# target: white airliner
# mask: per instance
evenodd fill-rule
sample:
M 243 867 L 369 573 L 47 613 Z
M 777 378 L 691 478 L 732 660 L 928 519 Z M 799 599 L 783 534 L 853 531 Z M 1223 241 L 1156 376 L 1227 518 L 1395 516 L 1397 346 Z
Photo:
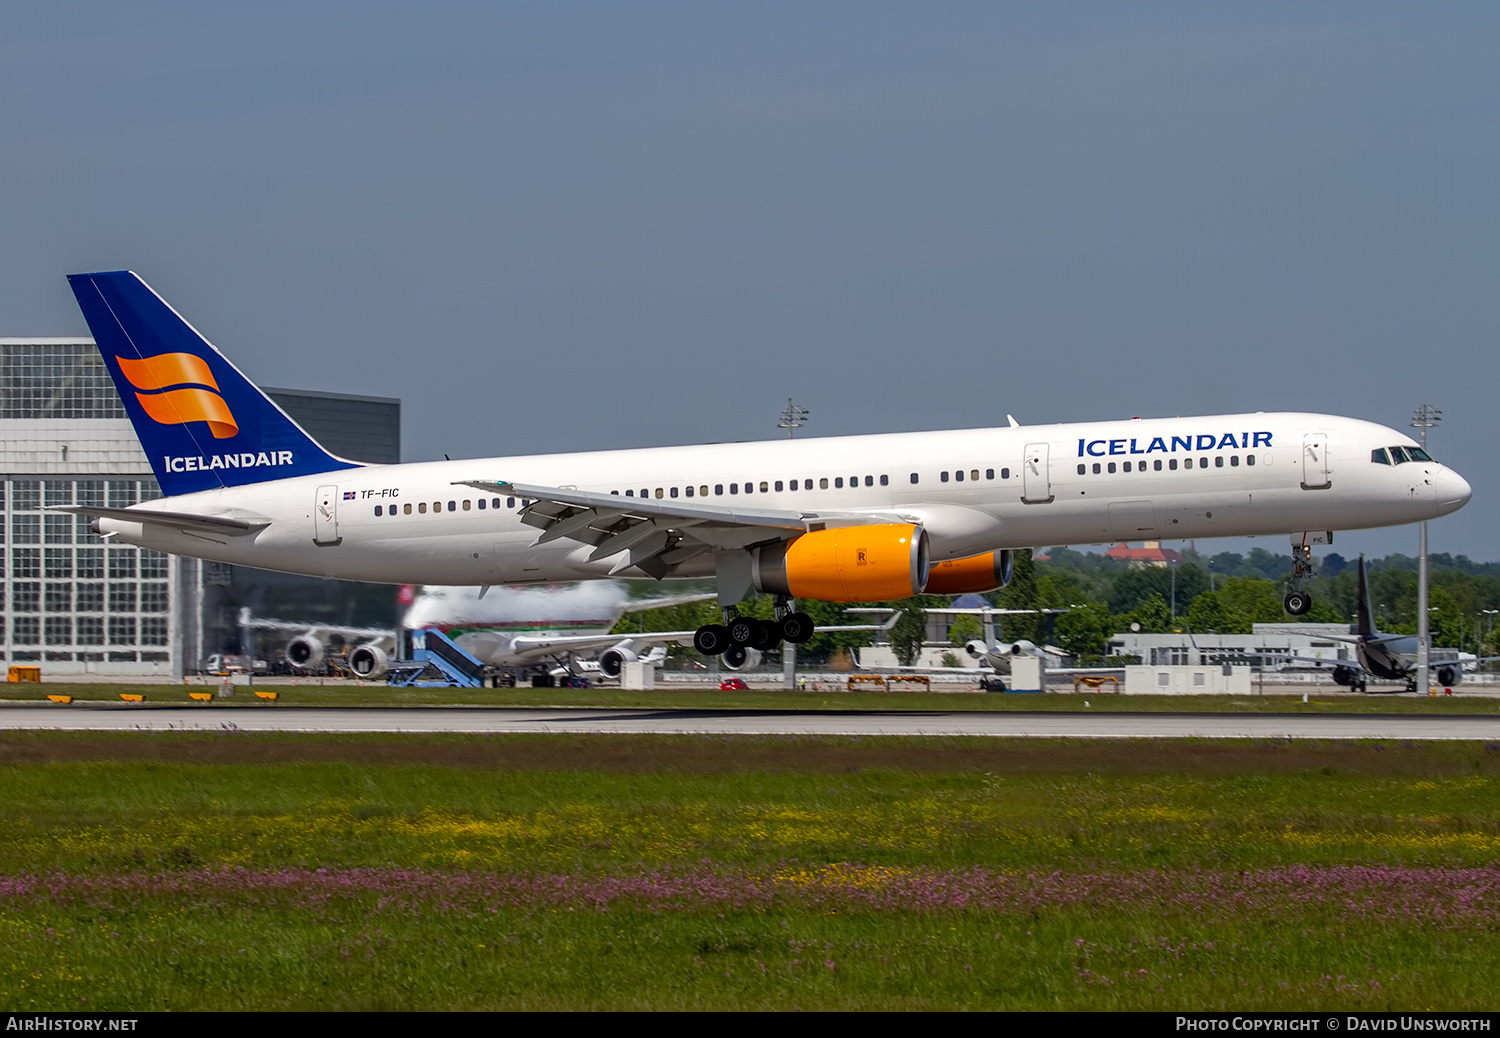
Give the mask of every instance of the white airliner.
M 813 626 L 794 600 L 888 601 L 916 594 L 993 590 L 1007 582 L 1012 549 L 1037 545 L 1333 531 L 1410 523 L 1451 513 L 1469 501 L 1470 485 L 1399 431 L 1362 420 L 1315 414 L 1262 413 L 738 443 L 374 466 L 347 461 L 327 453 L 133 273 L 123 271 L 70 276 L 70 282 L 166 497 L 127 508 L 78 507 L 106 537 L 178 554 L 289 572 L 386 583 L 490 585 L 624 576 L 715 577 L 725 623 L 698 628 L 694 645 L 704 653 L 806 640 Z M 734 606 L 757 590 L 776 596 L 778 621 L 735 617 Z

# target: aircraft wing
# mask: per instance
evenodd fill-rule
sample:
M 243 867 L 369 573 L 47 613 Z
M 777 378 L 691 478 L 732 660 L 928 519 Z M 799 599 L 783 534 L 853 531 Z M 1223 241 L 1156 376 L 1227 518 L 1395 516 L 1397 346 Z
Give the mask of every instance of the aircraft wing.
M 794 537 L 824 524 L 845 525 L 908 521 L 894 513 L 832 513 L 750 507 L 732 507 L 708 502 L 625 497 L 563 488 L 489 480 L 456 481 L 455 484 L 531 500 L 520 512 L 521 521 L 540 529 L 535 545 L 565 537 L 594 547 L 590 562 L 626 552 L 611 573 L 636 568 L 658 578 L 669 575 L 678 564 L 712 549 L 736 548 Z
M 141 508 L 114 508 L 94 506 L 56 506 L 46 510 L 51 511 L 133 522 L 162 525 L 224 535 L 241 535 L 253 533 L 270 525 L 271 519 L 261 516 L 210 515 Z
M 648 632 L 633 634 L 585 634 L 577 635 L 555 634 L 518 635 L 510 642 L 510 650 L 520 657 L 539 655 L 557 651 L 580 651 L 597 648 L 602 649 L 628 643 L 635 647 L 676 643 L 691 645 L 695 631 L 690 631 Z

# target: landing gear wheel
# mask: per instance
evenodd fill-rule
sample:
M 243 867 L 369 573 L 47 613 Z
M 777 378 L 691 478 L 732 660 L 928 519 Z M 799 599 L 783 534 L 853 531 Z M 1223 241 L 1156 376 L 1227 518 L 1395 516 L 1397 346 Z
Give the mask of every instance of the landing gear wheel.
M 758 631 L 758 622 L 753 618 L 736 616 L 728 621 L 727 625 L 728 639 L 732 644 L 740 646 L 751 646 L 757 637 Z
M 764 652 L 773 650 L 781 643 L 781 632 L 780 627 L 775 621 L 755 620 L 756 634 L 749 647 Z
M 1312 603 L 1311 595 L 1303 591 L 1291 591 L 1284 598 L 1284 608 L 1287 613 L 1294 616 L 1300 616 L 1305 614 L 1310 610 Z
M 730 644 L 730 638 L 727 630 L 723 625 L 709 624 L 701 627 L 695 631 L 693 640 L 694 648 L 700 653 L 707 656 L 716 656 L 722 654 Z
M 791 644 L 802 644 L 809 640 L 815 632 L 815 627 L 811 619 L 806 613 L 794 612 L 782 618 L 780 622 L 780 637 Z

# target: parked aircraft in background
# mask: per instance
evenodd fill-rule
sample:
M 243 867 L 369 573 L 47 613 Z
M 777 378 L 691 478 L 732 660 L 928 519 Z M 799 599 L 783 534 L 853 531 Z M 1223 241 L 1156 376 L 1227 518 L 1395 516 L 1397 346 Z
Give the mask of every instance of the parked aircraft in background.
M 268 630 L 282 632 L 295 632 L 283 651 L 283 662 L 299 669 L 309 670 L 321 667 L 329 654 L 327 640 L 329 635 L 336 635 L 345 640 L 357 642 L 356 649 L 349 650 L 351 654 L 361 648 L 371 647 L 383 653 L 394 646 L 396 632 L 386 628 L 348 626 L 312 621 L 288 621 L 279 619 L 254 617 L 249 608 L 241 608 L 239 616 L 239 625 L 242 630 Z
M 421 588 L 402 622 L 406 630 L 437 628 L 485 665 L 522 672 L 579 671 L 581 659 L 596 659 L 599 674 L 617 679 L 628 661 L 664 659 L 667 644 L 690 644 L 694 631 L 644 632 L 628 635 L 610 633 L 624 614 L 712 599 L 713 592 L 631 600 L 627 586 L 617 580 L 534 586 L 500 586 L 481 596 L 475 587 L 433 586 Z
M 1470 485 L 1402 433 L 1367 421 L 1316 414 L 1269 413 L 784 440 L 380 466 L 363 466 L 326 452 L 132 272 L 72 275 L 73 290 L 166 497 L 126 508 L 79 506 L 55 509 L 93 516 L 99 534 L 131 544 L 239 565 L 371 582 L 484 586 L 626 576 L 715 578 L 723 621 L 697 628 L 693 644 L 707 655 L 804 641 L 815 632 L 795 600 L 890 601 L 921 593 L 985 592 L 1005 585 L 1014 549 L 1042 544 L 1320 532 L 1410 523 L 1451 513 L 1469 501 Z M 754 591 L 776 596 L 775 620 L 736 616 L 735 606 Z M 1287 606 L 1306 610 L 1300 561 Z
M 1350 637 L 1326 635 L 1329 639 L 1352 644 L 1358 666 L 1340 663 L 1333 666 L 1332 679 L 1338 684 L 1357 692 L 1366 692 L 1368 680 L 1403 682 L 1405 691 L 1416 691 L 1418 642 L 1416 635 L 1384 634 L 1376 630 L 1364 559 L 1361 555 L 1358 561 L 1358 592 L 1357 623 L 1351 627 Z M 1432 660 L 1430 664 L 1432 677 L 1439 686 L 1451 687 L 1461 683 L 1463 662 L 1478 663 L 1496 659 L 1500 657 L 1483 657 L 1464 660 Z M 1317 657 L 1281 656 L 1285 660 L 1326 666 L 1329 661 Z

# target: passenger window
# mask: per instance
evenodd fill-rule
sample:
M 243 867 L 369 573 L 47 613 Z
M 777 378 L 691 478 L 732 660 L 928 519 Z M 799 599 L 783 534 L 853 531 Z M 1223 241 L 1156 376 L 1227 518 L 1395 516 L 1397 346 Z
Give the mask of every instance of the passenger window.
M 462 504 L 462 509 L 468 511 L 466 510 L 471 510 L 471 500 L 465 499 Z
M 1128 473 L 1132 471 L 1132 462 L 1127 461 L 1122 464 L 1123 471 Z
M 869 487 L 874 485 L 874 480 L 872 476 L 868 475 L 864 477 L 864 482 L 865 486 Z M 886 485 L 883 482 L 882 485 Z
M 501 500 L 497 497 L 492 500 L 492 508 L 498 510 L 501 506 Z
M 956 470 L 954 474 L 955 481 L 964 481 L 965 475 L 963 470 Z
M 724 492 L 724 486 L 721 484 L 716 484 L 714 490 L 715 496 L 722 496 Z
M 842 489 L 844 485 L 844 481 L 843 477 L 836 477 L 834 481 L 834 486 L 838 489 Z
M 655 493 L 654 495 L 656 499 L 664 499 L 664 489 L 659 487 L 655 489 Z
M 1107 466 L 1108 473 L 1112 474 L 1116 473 L 1117 469 L 1116 463 L 1110 462 Z
M 1253 454 L 1246 456 L 1246 466 L 1254 466 L 1256 463 L 1256 459 Z
M 409 502 L 403 506 L 403 512 L 408 515 L 412 514 L 412 506 Z
M 418 505 L 418 512 L 424 515 L 427 511 L 427 502 L 420 502 Z
M 1153 463 L 1153 467 L 1155 471 L 1162 471 L 1163 465 L 1161 459 L 1155 459 Z
M 1086 465 L 1081 463 L 1077 467 L 1077 473 L 1080 475 L 1086 475 Z
M 829 489 L 829 482 L 828 478 L 824 477 L 819 479 L 819 489 Z
M 1169 460 L 1168 465 L 1169 469 L 1174 471 L 1178 469 L 1178 460 L 1174 458 Z
M 1239 456 L 1230 456 L 1230 463 L 1231 467 L 1238 467 L 1240 463 Z
M 919 480 L 918 473 L 914 472 L 910 474 L 910 480 L 911 484 L 918 484 Z
M 690 498 L 694 496 L 694 488 L 691 486 L 687 486 L 684 492 L 686 497 Z M 675 487 L 673 491 L 673 496 L 676 497 Z
M 1223 456 L 1215 456 L 1215 467 L 1220 468 L 1224 467 L 1224 460 Z
M 979 479 L 979 470 L 975 469 L 971 471 L 971 480 L 976 481 Z
M 515 508 L 515 497 L 508 497 L 506 500 L 506 508 Z
M 1101 463 L 1095 462 L 1092 466 L 1092 470 L 1093 474 L 1101 474 Z
M 995 477 L 995 470 L 991 468 L 986 470 L 985 478 L 992 481 Z
M 448 501 L 448 511 L 452 512 L 457 510 L 455 501 Z
M 629 497 L 634 497 L 634 489 L 627 489 L 624 496 Z
M 946 471 L 942 471 L 940 474 L 940 481 L 945 483 L 949 481 L 949 473 Z
M 1010 473 L 1008 467 L 1006 467 L 1001 469 L 1001 479 L 1005 479 L 1008 480 Z
M 761 481 L 759 485 L 759 492 L 764 493 L 769 492 L 769 485 L 767 481 Z M 776 489 L 780 489 L 779 483 Z
M 484 499 L 477 499 L 477 506 L 479 510 L 485 510 L 487 507 L 487 501 Z M 618 496 L 618 491 L 612 491 L 612 493 Z
M 700 493 L 699 496 L 708 496 L 708 489 L 707 485 L 700 485 L 699 489 Z
M 374 515 L 379 518 L 383 514 L 381 505 L 376 505 L 374 508 Z
M 1194 466 L 1193 460 L 1192 458 L 1188 458 L 1184 460 L 1184 467 L 1190 471 Z

